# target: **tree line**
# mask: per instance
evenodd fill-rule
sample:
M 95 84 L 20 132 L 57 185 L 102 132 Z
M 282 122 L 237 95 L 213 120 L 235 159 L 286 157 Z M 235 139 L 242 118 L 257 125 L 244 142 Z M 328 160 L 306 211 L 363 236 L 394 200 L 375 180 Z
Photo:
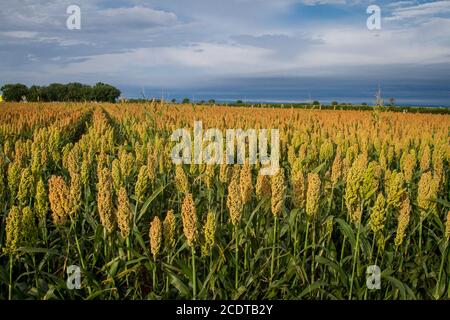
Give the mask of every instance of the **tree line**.
M 1 87 L 2 94 L 5 101 L 12 102 L 28 101 L 29 102 L 82 102 L 86 101 L 109 102 L 113 103 L 118 99 L 121 94 L 120 90 L 111 85 L 99 82 L 93 86 L 77 83 L 72 83 L 64 84 L 54 83 L 47 86 L 36 86 L 34 85 L 28 88 L 26 85 L 18 83 L 16 84 L 6 84 Z

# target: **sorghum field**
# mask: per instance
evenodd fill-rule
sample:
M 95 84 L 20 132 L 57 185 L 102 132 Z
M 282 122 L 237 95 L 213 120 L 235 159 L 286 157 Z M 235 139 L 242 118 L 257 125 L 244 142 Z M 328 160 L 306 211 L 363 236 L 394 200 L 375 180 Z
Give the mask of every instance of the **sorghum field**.
M 372 111 L 338 111 L 151 104 L 3 104 L 0 109 L 0 299 L 450 299 L 450 178 L 450 116 Z M 202 120 L 204 128 L 276 128 L 280 130 L 282 169 L 273 177 L 259 175 L 259 165 L 174 165 L 170 156 L 173 144 L 169 136 L 178 128 L 192 128 L 195 120 Z M 72 264 L 81 268 L 81 289 L 67 289 L 67 270 Z M 367 289 L 367 267 L 377 265 L 381 272 L 381 287 L 377 290 Z

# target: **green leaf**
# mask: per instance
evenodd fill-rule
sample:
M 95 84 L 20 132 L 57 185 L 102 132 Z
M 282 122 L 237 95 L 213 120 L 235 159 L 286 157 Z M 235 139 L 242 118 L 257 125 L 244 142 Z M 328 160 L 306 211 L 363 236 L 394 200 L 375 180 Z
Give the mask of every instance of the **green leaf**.
M 436 202 L 442 205 L 447 208 L 450 208 L 450 202 L 444 199 L 439 198 L 435 200 L 437 201 Z
M 315 173 L 320 173 L 320 172 L 327 164 L 328 163 L 324 162 L 322 163 L 313 170 L 311 171 Z
M 17 250 L 21 252 L 28 253 L 44 253 L 56 255 L 60 256 L 59 252 L 56 250 L 42 248 L 26 247 L 19 247 Z
M 335 218 L 336 222 L 339 224 L 339 228 L 342 232 L 347 238 L 350 242 L 353 250 L 355 249 L 356 243 L 355 234 L 353 230 L 347 222 L 340 218 Z
M 263 203 L 264 203 L 265 199 L 262 199 L 258 204 L 254 210 L 252 212 L 249 219 L 248 219 L 247 223 L 245 227 L 245 230 L 248 230 L 249 227 L 251 222 L 252 222 L 254 216 L 259 210 Z
M 342 268 L 340 268 L 339 264 L 330 260 L 327 258 L 320 256 L 316 255 L 315 260 L 317 263 L 326 265 L 327 266 L 338 274 L 342 284 L 347 284 L 348 282 L 348 280 L 346 274 Z
M 180 279 L 174 275 L 172 274 L 170 274 L 171 278 L 171 284 L 180 292 L 182 296 L 187 297 L 191 296 L 191 292 L 188 286 Z
M 165 189 L 167 185 L 163 185 L 165 186 L 161 186 L 155 190 L 151 196 L 147 199 L 142 207 L 138 216 L 136 220 L 136 223 L 138 223 L 142 217 L 146 212 L 148 207 L 159 194 Z
M 405 300 L 406 298 L 406 291 L 405 287 L 403 283 L 397 279 L 391 276 L 383 276 L 382 274 L 382 278 L 387 280 L 392 286 L 398 289 L 400 293 L 401 299 Z
M 318 289 L 322 286 L 326 285 L 326 282 L 322 281 L 318 281 L 309 286 L 304 290 L 302 292 L 297 298 L 298 299 L 300 299 L 313 291 Z

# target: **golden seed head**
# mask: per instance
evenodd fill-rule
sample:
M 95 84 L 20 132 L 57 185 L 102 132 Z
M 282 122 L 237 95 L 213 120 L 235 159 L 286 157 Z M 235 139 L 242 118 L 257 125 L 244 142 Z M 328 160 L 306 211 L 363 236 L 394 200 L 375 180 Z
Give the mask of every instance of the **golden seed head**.
M 118 159 L 114 159 L 112 163 L 111 173 L 113 182 L 113 185 L 116 192 L 118 192 L 121 187 L 123 184 L 123 182 L 121 176 L 120 167 L 120 163 Z
M 160 150 L 158 155 L 155 169 L 156 169 L 159 174 L 163 174 L 165 173 L 166 163 L 168 162 L 166 152 L 165 146 L 161 145 L 159 147 L 159 151 Z
M 147 168 L 146 166 L 141 166 L 141 167 L 139 171 L 135 187 L 135 195 L 138 200 L 138 201 L 142 201 L 147 191 L 149 186 L 149 182 Z
M 363 199 L 368 200 L 371 196 L 377 192 L 380 183 L 381 175 L 381 165 L 380 167 L 376 161 L 371 161 L 368 166 L 364 173 L 362 184 L 360 192 Z
M 15 198 L 16 196 L 19 185 L 21 178 L 21 172 L 20 165 L 15 161 L 11 163 L 10 163 L 8 167 L 7 177 L 8 185 L 9 190 L 11 195 L 11 198 Z
M 406 232 L 410 219 L 411 208 L 410 204 L 410 200 L 408 196 L 406 196 L 401 205 L 399 214 L 398 219 L 397 231 L 396 236 L 394 241 L 396 246 L 398 247 L 403 243 Z
M 445 231 L 445 235 L 448 240 L 450 240 L 450 209 L 447 214 L 446 226 Z
M 406 182 L 410 183 L 412 180 L 416 165 L 416 158 L 414 153 L 408 153 L 410 154 L 406 155 L 403 164 L 403 171 L 404 177 Z
M 102 224 L 109 233 L 113 232 L 114 226 L 114 219 L 113 196 L 113 190 L 112 183 L 111 174 L 109 169 L 105 167 L 102 169 L 97 186 L 98 193 L 97 194 L 97 203 L 100 220 Z
M 131 175 L 133 171 L 134 163 L 134 158 L 132 154 L 125 151 L 121 151 L 119 154 L 120 167 L 121 171 L 122 178 L 123 180 L 127 180 Z
M 82 161 L 81 168 L 81 176 L 82 182 L 84 186 L 88 185 L 90 180 L 90 164 L 87 158 L 85 157 L 84 156 Z
M 69 213 L 69 207 L 70 191 L 62 177 L 56 176 L 52 176 L 49 180 L 49 199 L 52 217 L 54 224 L 59 225 L 64 224 L 66 220 Z
M 128 237 L 130 233 L 130 223 L 132 214 L 126 189 L 124 187 L 120 187 L 118 194 L 118 205 L 116 213 L 117 222 L 121 235 L 124 239 Z
M 388 150 L 387 151 L 387 164 L 388 166 L 392 163 L 394 159 L 395 151 L 393 146 L 389 146 Z
M 406 191 L 404 187 L 404 182 L 405 180 L 403 174 L 396 171 L 393 171 L 390 175 L 386 182 L 387 205 L 397 209 L 400 205 Z
M 242 212 L 243 207 L 242 200 L 240 193 L 239 178 L 239 172 L 234 170 L 234 172 L 230 183 L 228 187 L 227 206 L 233 226 L 236 226 L 239 222 L 241 218 Z
M 351 166 L 351 165 L 348 158 L 344 158 L 342 161 L 342 180 L 345 181 L 346 181 L 348 172 Z
M 242 203 L 244 205 L 250 201 L 253 192 L 252 175 L 251 168 L 247 160 L 242 167 L 240 174 L 240 187 L 241 191 Z
M 162 240 L 162 227 L 160 219 L 156 215 L 150 225 L 150 233 L 149 231 L 150 240 L 151 252 L 155 260 L 160 251 Z
M 301 145 L 298 153 L 299 155 L 298 159 L 299 158 L 301 160 L 305 159 L 307 151 L 307 147 L 308 147 L 306 143 L 305 143 Z
M 422 149 L 422 155 L 420 161 L 420 170 L 423 172 L 429 169 L 430 168 L 431 160 L 430 148 L 428 144 L 426 144 Z
M 41 152 L 38 148 L 34 142 L 33 144 L 32 152 L 31 165 L 31 172 L 35 175 L 39 174 L 41 169 Z
M 355 161 L 351 167 L 348 171 L 346 179 L 345 199 L 345 203 L 349 214 L 350 221 L 355 224 L 359 224 L 361 220 L 362 214 L 362 208 L 361 210 L 362 200 L 360 192 L 364 176 L 364 169 L 358 161 Z
M 294 163 L 297 157 L 296 154 L 295 150 L 295 146 L 294 145 L 290 145 L 288 149 L 288 153 L 287 157 L 288 159 L 288 163 L 290 164 Z
M 207 256 L 214 245 L 215 243 L 215 232 L 216 228 L 215 221 L 215 216 L 210 210 L 207 215 L 206 222 L 203 229 L 205 241 L 202 247 L 202 254 L 203 256 Z
M 370 219 L 370 225 L 372 232 L 377 233 L 383 230 L 384 228 L 386 217 L 386 202 L 385 198 L 382 193 L 379 193 L 376 200 L 371 212 Z
M 433 161 L 433 176 L 437 184 L 438 190 L 443 180 L 444 182 L 444 162 L 443 155 L 439 146 L 437 145 L 434 147 L 432 159 Z
M 223 162 L 220 166 L 219 171 L 219 178 L 220 182 L 224 183 L 228 183 L 229 177 L 229 167 L 224 160 Z
M 73 215 L 77 213 L 81 206 L 82 198 L 82 182 L 80 173 L 74 172 L 73 172 L 71 176 L 70 191 L 70 214 Z
M 14 158 L 14 162 L 16 162 L 20 165 L 22 165 L 23 164 L 26 157 L 26 148 L 25 144 L 23 140 L 18 140 L 15 144 L 15 151 Z
M 269 177 L 265 175 L 258 174 L 255 190 L 256 195 L 258 200 L 271 197 L 271 185 Z
M 82 155 L 81 150 L 79 145 L 77 144 L 72 148 L 68 154 L 67 159 L 67 168 L 71 176 L 80 172 L 80 164 Z
M 280 168 L 279 169 L 276 174 L 272 176 L 271 181 L 271 211 L 274 217 L 278 217 L 282 211 L 284 206 L 286 186 L 285 185 L 284 169 Z
M 47 213 L 49 208 L 47 192 L 46 191 L 44 183 L 42 179 L 41 178 L 38 182 L 36 190 L 36 194 L 35 211 L 40 222 L 45 222 Z
M 204 174 L 204 181 L 205 185 L 208 190 L 212 190 L 214 182 L 215 170 L 214 165 L 207 165 L 206 168 L 206 170 Z
M 337 152 L 335 158 L 333 162 L 331 174 L 331 181 L 333 185 L 333 186 L 337 184 L 342 175 L 342 166 L 343 166 L 341 157 L 340 152 Z
M 32 246 L 34 245 L 37 238 L 37 230 L 36 221 L 34 213 L 31 209 L 31 208 L 27 206 L 22 209 L 21 230 L 21 236 L 20 237 L 23 242 L 23 244 L 27 245 Z
M 152 145 L 149 142 L 147 145 L 147 165 L 149 180 L 153 182 L 156 177 L 156 173 L 157 157 L 157 149 L 153 149 Z
M 428 211 L 436 212 L 436 203 L 432 202 L 436 199 L 436 189 L 435 182 L 433 179 L 431 172 L 426 172 L 422 174 L 422 175 L 418 184 L 418 189 L 417 202 L 421 213 L 421 217 L 424 218 Z
M 306 213 L 311 217 L 313 217 L 317 215 L 319 208 L 320 191 L 321 185 L 321 181 L 319 175 L 316 173 L 309 173 L 307 177 L 307 181 L 308 185 L 307 184 L 306 205 Z
M 2 175 L 0 175 L 0 201 L 3 201 L 3 199 L 6 194 L 6 185 L 3 177 L 4 177 L 3 171 L 4 173 L 5 171 L 5 161 L 2 155 L 1 154 L 1 146 L 0 149 L 0 172 L 2 172 Z
M 293 172 L 291 177 L 292 189 L 292 198 L 295 208 L 302 208 L 305 206 L 306 194 L 306 188 L 305 177 L 302 171 L 300 170 L 296 170 L 298 171 Z
M 182 166 L 183 165 L 177 165 L 175 171 L 175 180 L 177 189 L 181 192 L 187 194 L 189 193 L 189 183 L 188 178 Z
M 20 244 L 21 228 L 21 214 L 19 208 L 14 205 L 10 210 L 6 219 L 6 239 L 4 251 L 8 253 L 12 253 L 12 252 L 16 251 Z
M 136 166 L 140 167 L 145 164 L 144 161 L 145 154 L 146 150 L 145 151 L 144 145 L 142 145 L 138 142 L 136 142 L 134 146 L 135 152 L 135 162 Z
M 19 184 L 18 193 L 18 197 L 19 203 L 23 205 L 27 204 L 30 200 L 31 197 L 34 192 L 33 190 L 34 188 L 34 180 L 30 169 L 29 168 L 25 168 L 22 172 Z
M 102 169 L 106 166 L 107 166 L 107 155 L 103 152 L 102 152 L 96 157 L 97 159 L 97 175 L 100 176 L 101 174 Z
M 334 147 L 332 142 L 328 139 L 323 143 L 321 144 L 319 153 L 319 157 L 321 161 L 321 162 L 331 160 L 333 156 L 334 151 Z
M 189 246 L 193 247 L 196 241 L 198 236 L 197 227 L 197 217 L 195 203 L 192 194 L 188 193 L 185 197 L 182 206 L 182 214 L 183 230 Z
M 350 164 L 352 164 L 358 152 L 358 146 L 356 145 L 352 145 L 354 146 L 350 146 L 346 151 L 346 157 L 349 161 Z
M 165 246 L 168 250 L 172 250 L 175 246 L 176 241 L 175 236 L 176 238 L 176 221 L 175 217 L 174 212 L 173 210 L 169 210 L 167 213 L 163 223 L 163 230 Z

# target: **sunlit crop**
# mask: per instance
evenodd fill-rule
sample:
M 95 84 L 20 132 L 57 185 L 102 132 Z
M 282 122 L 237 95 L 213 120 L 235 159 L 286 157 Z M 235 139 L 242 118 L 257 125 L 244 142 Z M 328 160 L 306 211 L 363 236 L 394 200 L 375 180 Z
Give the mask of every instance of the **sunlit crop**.
M 71 299 L 435 299 L 450 299 L 450 178 L 450 116 L 372 111 L 309 110 L 160 104 L 4 104 L 0 108 L 0 298 Z M 246 162 L 242 165 L 173 164 L 171 157 L 173 142 L 170 137 L 177 128 L 192 128 L 194 121 L 201 121 L 205 128 L 232 129 L 277 128 L 280 132 L 280 170 L 273 176 L 259 175 L 261 166 Z M 372 290 L 366 286 L 367 268 L 373 264 L 381 268 L 381 290 Z M 81 268 L 81 289 L 69 290 L 66 285 L 67 268 L 70 264 Z

